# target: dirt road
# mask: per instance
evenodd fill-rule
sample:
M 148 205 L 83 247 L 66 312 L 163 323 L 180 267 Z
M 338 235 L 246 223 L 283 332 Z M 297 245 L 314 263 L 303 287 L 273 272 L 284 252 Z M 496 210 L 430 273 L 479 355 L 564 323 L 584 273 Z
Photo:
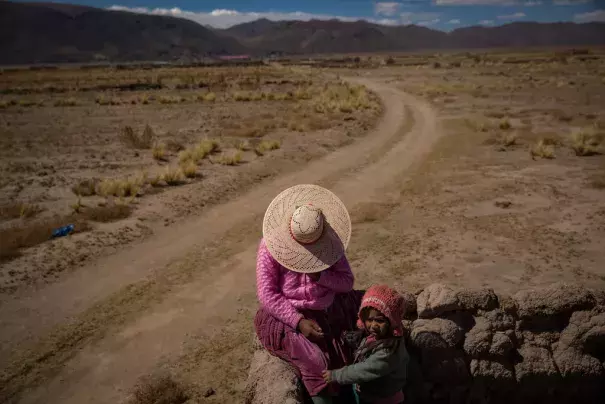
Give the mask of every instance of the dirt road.
M 246 359 L 251 317 L 255 307 L 254 272 L 255 251 L 260 235 L 262 213 L 273 197 L 286 187 L 300 183 L 317 183 L 331 188 L 352 209 L 357 203 L 378 201 L 388 193 L 388 185 L 414 164 L 419 162 L 440 136 L 434 113 L 427 104 L 387 85 L 369 79 L 355 78 L 356 82 L 367 86 L 380 95 L 386 107 L 385 115 L 377 127 L 363 139 L 301 168 L 298 172 L 282 176 L 234 200 L 211 209 L 204 215 L 172 226 L 145 241 L 79 270 L 57 283 L 4 302 L 0 308 L 0 363 L 7 363 L 0 397 L 26 403 L 97 403 L 120 402 L 139 376 L 164 363 L 172 364 L 179 357 L 186 358 L 194 353 L 196 372 L 204 376 L 216 386 L 234 385 L 228 363 Z

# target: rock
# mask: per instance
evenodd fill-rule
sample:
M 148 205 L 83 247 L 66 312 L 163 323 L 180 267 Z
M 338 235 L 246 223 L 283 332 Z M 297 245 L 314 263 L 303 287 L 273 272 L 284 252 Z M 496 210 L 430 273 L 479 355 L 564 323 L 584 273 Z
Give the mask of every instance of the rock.
M 550 349 L 552 344 L 558 342 L 560 338 L 560 333 L 556 332 L 548 332 L 536 333 L 529 331 L 521 331 L 522 337 L 521 339 L 525 345 L 526 344 L 540 347 Z
M 502 295 L 504 296 L 499 296 L 499 301 L 500 309 L 505 312 L 505 313 L 514 317 L 518 316 L 517 315 L 517 306 L 515 300 L 511 297 L 507 295 Z
M 463 346 L 466 353 L 472 357 L 477 358 L 485 356 L 489 354 L 493 333 L 491 325 L 487 319 L 481 317 L 477 317 L 475 326 L 467 333 Z
M 592 309 L 596 303 L 595 299 L 589 291 L 579 286 L 565 285 L 555 285 L 548 288 L 520 291 L 514 297 L 518 310 L 518 316 L 524 323 L 522 327 L 528 329 L 537 327 L 542 328 L 555 327 L 560 326 L 564 317 L 569 316 L 575 311 Z
M 503 331 L 510 330 L 514 329 L 515 325 L 515 320 L 511 315 L 500 309 L 497 309 L 489 311 L 480 311 L 479 315 L 487 319 L 491 323 L 492 327 L 495 331 Z
M 207 389 L 206 390 L 203 394 L 203 397 L 206 398 L 210 397 L 211 396 L 215 395 L 215 390 L 211 387 Z
M 514 348 L 513 342 L 511 340 L 505 333 L 501 332 L 496 332 L 493 337 L 491 343 L 489 350 L 489 354 L 493 356 L 502 356 L 506 357 L 511 353 Z
M 553 355 L 554 360 L 561 374 L 564 378 L 573 377 L 578 377 L 582 378 L 587 377 L 595 377 L 599 378 L 603 376 L 604 372 L 600 361 L 592 356 L 583 354 L 582 352 L 574 348 L 568 348 L 564 349 L 559 349 L 554 352 Z
M 522 360 L 515 365 L 515 373 L 517 381 L 521 383 L 530 383 L 533 381 L 540 383 L 545 382 L 546 384 L 553 382 L 560 377 L 550 352 L 545 348 L 528 345 L 524 345 L 518 350 Z
M 423 353 L 421 365 L 425 378 L 432 382 L 447 385 L 455 385 L 467 382 L 471 378 L 462 352 L 457 350 L 450 349 L 439 352 L 431 351 L 424 351 Z
M 474 317 L 470 312 L 462 311 L 458 311 L 454 312 L 451 312 L 444 315 L 441 317 L 452 321 L 465 331 L 468 331 L 473 328 L 476 322 Z
M 582 338 L 582 351 L 602 360 L 605 360 L 605 326 L 595 326 L 588 331 Z
M 410 334 L 410 340 L 412 345 L 417 348 L 426 350 L 454 348 L 464 337 L 464 330 L 450 320 L 438 318 L 429 320 L 423 319 L 418 319 L 412 323 L 412 330 Z
M 490 380 L 503 380 L 512 381 L 515 379 L 512 365 L 508 363 L 488 360 L 472 359 L 470 366 L 470 372 L 473 377 L 478 378 L 482 378 Z
M 488 288 L 485 289 L 471 290 L 464 289 L 457 292 L 458 300 L 462 308 L 462 309 L 471 311 L 482 310 L 492 310 L 498 307 L 498 299 L 493 290 Z
M 439 284 L 431 284 L 420 293 L 417 298 L 417 310 L 419 318 L 429 318 L 437 316 L 444 313 L 461 309 L 456 292 L 451 288 L 445 285 Z
M 252 359 L 245 391 L 245 404 L 252 404 L 280 403 L 289 404 L 296 404 L 304 402 L 303 388 L 299 381 L 295 372 L 287 363 L 271 355 L 266 350 L 256 350 Z
M 404 311 L 403 316 L 407 318 L 411 317 L 412 316 L 417 312 L 417 308 L 416 297 L 415 295 L 407 291 L 401 291 L 399 292 L 403 298 L 404 302 Z

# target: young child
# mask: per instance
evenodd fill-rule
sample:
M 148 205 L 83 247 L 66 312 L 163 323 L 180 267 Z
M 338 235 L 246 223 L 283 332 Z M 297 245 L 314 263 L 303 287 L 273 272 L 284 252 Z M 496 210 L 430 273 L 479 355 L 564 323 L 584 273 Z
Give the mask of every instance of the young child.
M 354 384 L 361 404 L 401 404 L 404 400 L 403 390 L 406 380 L 409 358 L 403 337 L 403 331 L 401 322 L 404 308 L 403 298 L 395 291 L 384 285 L 376 285 L 369 288 L 364 295 L 359 313 L 358 327 L 363 331 L 363 338 L 355 353 L 354 364 L 335 370 L 325 370 L 322 375 L 327 383 Z

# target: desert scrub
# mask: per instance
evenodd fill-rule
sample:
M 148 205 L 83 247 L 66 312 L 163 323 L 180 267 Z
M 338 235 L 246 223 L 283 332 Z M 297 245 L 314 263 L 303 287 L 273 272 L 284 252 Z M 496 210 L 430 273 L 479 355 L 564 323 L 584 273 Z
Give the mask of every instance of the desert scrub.
M 216 101 L 216 94 L 213 92 L 209 92 L 204 94 L 200 94 L 197 96 L 197 100 L 203 102 L 212 102 Z
M 54 102 L 54 106 L 59 107 L 65 107 L 76 106 L 78 105 L 78 101 L 75 98 L 71 97 L 66 99 L 61 99 L 57 100 Z
M 509 133 L 504 136 L 502 140 L 504 146 L 507 147 L 513 146 L 516 144 L 518 137 L 519 136 L 515 133 Z
M 96 194 L 96 188 L 98 184 L 98 180 L 94 179 L 84 179 L 79 182 L 71 188 L 72 192 L 76 195 L 81 196 L 92 196 Z
M 533 160 L 537 157 L 547 159 L 555 159 L 554 146 L 545 144 L 544 140 L 540 140 L 540 141 L 530 149 L 530 154 Z
M 236 148 L 241 151 L 247 151 L 251 150 L 251 146 L 249 142 L 244 140 L 245 141 L 241 141 L 236 144 Z
M 508 130 L 512 128 L 512 126 L 509 120 L 507 119 L 505 119 L 501 121 L 500 120 L 499 127 L 502 130 Z
M 182 164 L 188 161 L 192 161 L 197 164 L 209 155 L 216 152 L 220 151 L 220 146 L 217 140 L 206 139 L 202 141 L 196 145 L 185 150 L 179 153 L 179 162 Z
M 194 162 L 190 160 L 187 161 L 181 164 L 181 169 L 185 177 L 189 178 L 193 178 L 197 176 L 197 164 Z
M 167 185 L 174 186 L 179 185 L 183 183 L 185 177 L 183 171 L 180 167 L 167 167 L 165 171 L 164 171 L 162 175 L 162 179 Z
M 141 136 L 138 135 L 131 126 L 125 126 L 122 130 L 120 136 L 121 141 L 131 148 L 140 149 L 148 149 L 152 148 L 154 142 L 155 134 L 152 128 L 147 124 Z
M 572 135 L 572 148 L 577 156 L 591 156 L 593 155 L 602 154 L 602 149 L 601 145 L 605 136 L 601 133 L 597 133 L 592 130 L 586 130 L 577 132 Z
M 279 149 L 281 145 L 279 141 L 263 140 L 265 141 L 262 141 L 257 145 L 255 149 L 255 153 L 259 156 L 263 156 L 267 151 Z
M 113 203 L 105 206 L 91 207 L 87 207 L 81 210 L 80 215 L 87 220 L 104 223 L 113 222 L 127 218 L 131 215 L 132 209 L 130 205 L 122 203 Z
M 143 177 L 133 177 L 135 178 L 117 179 L 106 179 L 100 182 L 97 188 L 97 194 L 104 197 L 114 196 L 115 197 L 121 197 L 136 196 L 144 184 L 145 180 Z
M 152 149 L 152 155 L 155 160 L 160 161 L 167 161 L 166 150 L 166 149 L 165 145 L 160 143 L 161 144 L 156 144 Z
M 218 163 L 223 165 L 227 165 L 234 166 L 240 164 L 242 160 L 242 154 L 239 150 L 235 152 L 222 154 L 218 160 Z

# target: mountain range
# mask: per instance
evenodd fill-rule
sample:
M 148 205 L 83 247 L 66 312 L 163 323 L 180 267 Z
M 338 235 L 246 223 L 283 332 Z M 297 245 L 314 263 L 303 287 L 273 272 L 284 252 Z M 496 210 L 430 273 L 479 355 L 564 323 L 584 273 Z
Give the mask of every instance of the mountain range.
M 346 22 L 334 20 L 288 21 L 273 21 L 262 19 L 221 30 L 200 25 L 190 20 L 172 17 L 108 10 L 78 5 L 51 3 L 20 3 L 0 1 L 0 64 L 23 64 L 102 61 L 168 61 L 199 58 L 212 55 L 248 54 L 261 56 L 269 53 L 306 54 L 372 52 L 512 47 L 516 48 L 529 47 L 584 46 L 605 45 L 605 23 L 552 23 L 518 22 L 495 27 L 468 27 L 445 32 L 415 25 L 385 26 L 364 21 Z

